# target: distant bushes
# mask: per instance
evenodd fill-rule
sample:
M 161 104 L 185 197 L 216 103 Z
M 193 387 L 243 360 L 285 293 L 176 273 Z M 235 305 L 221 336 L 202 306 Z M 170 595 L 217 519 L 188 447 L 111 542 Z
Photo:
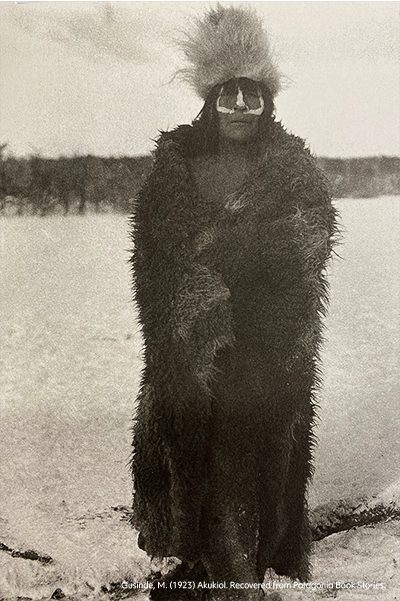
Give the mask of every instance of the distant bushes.
M 343 197 L 374 197 L 382 195 L 400 195 L 400 157 L 392 157 L 382 156 L 380 157 L 343 159 L 323 158 L 318 159 L 319 165 L 326 173 L 331 183 L 333 195 L 338 198 Z
M 11 156 L 5 156 L 6 145 L 0 146 L 0 214 L 11 215 L 29 214 L 42 216 L 53 213 L 66 214 L 83 214 L 87 212 L 129 212 L 133 198 L 150 170 L 152 161 L 150 156 L 111 158 L 104 158 L 91 155 L 50 159 L 34 156 L 27 158 L 18 158 Z M 400 157 L 373 157 L 375 158 L 343 159 L 320 158 L 319 163 L 326 173 L 332 184 L 333 196 L 338 197 L 370 197 L 400 194 Z
M 17 215 L 29 214 L 42 216 L 53 213 L 66 214 L 83 214 L 87 212 L 129 212 L 132 200 L 138 188 L 151 167 L 151 156 L 141 157 L 103 158 L 90 155 L 66 158 L 50 159 L 35 156 L 28 158 L 0 157 L 0 214 Z

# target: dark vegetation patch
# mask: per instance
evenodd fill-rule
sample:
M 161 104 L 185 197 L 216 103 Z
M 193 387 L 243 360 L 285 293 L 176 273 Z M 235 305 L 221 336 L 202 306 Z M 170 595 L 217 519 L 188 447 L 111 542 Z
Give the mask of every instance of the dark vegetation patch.
M 152 156 L 122 157 L 100 157 L 91 155 L 67 157 L 52 159 L 36 156 L 25 158 L 17 158 L 5 154 L 6 145 L 0 145 L 0 215 L 21 215 L 76 214 L 110 212 L 129 213 L 137 191 L 150 171 L 152 163 Z M 333 196 L 337 198 L 346 197 L 376 197 L 382 195 L 400 195 L 400 157 L 381 157 L 344 159 L 318 158 L 319 166 L 324 170 L 330 181 Z

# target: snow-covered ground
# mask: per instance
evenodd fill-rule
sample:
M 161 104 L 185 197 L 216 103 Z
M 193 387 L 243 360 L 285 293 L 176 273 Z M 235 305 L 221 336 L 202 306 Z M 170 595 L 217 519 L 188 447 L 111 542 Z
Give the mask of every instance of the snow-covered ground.
M 0 542 L 12 549 L 31 550 L 53 557 L 55 564 L 11 558 L 10 553 L 0 551 L 0 599 L 4 585 L 17 594 L 37 597 L 49 593 L 48 582 L 59 582 L 60 573 L 68 586 L 87 586 L 89 591 L 103 583 L 144 577 L 150 568 L 147 558 L 136 548 L 135 538 L 121 512 L 111 507 L 130 504 L 131 484 L 129 477 L 130 428 L 141 365 L 141 341 L 130 292 L 128 219 L 114 215 L 0 219 L 0 313 L 2 320 L 0 370 Z M 331 270 L 332 294 L 324 354 L 325 386 L 320 398 L 319 446 L 315 456 L 316 472 L 310 495 L 311 507 L 344 497 L 372 496 L 397 481 L 400 453 L 397 367 L 399 354 L 400 198 L 343 199 L 337 203 L 343 216 L 344 244 L 337 250 L 344 260 L 334 259 Z M 41 572 L 34 584 L 21 562 Z M 41 578 L 45 588 L 37 586 Z

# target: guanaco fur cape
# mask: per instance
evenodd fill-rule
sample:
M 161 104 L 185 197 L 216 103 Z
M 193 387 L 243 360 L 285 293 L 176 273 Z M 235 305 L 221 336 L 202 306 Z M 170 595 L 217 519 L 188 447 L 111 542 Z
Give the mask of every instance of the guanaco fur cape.
M 136 199 L 132 220 L 134 293 L 144 340 L 144 363 L 134 425 L 132 468 L 135 490 L 132 521 L 149 555 L 196 560 L 200 553 L 202 508 L 207 494 L 207 449 L 212 412 L 213 384 L 220 376 L 215 359 L 227 349 L 234 349 L 242 340 L 256 352 L 254 364 L 247 362 L 242 376 L 248 383 L 256 382 L 261 407 L 256 433 L 265 439 L 263 449 L 266 459 L 277 460 L 274 478 L 281 478 L 285 510 L 284 535 L 273 565 L 278 572 L 308 578 L 309 531 L 305 490 L 312 471 L 314 396 L 319 384 L 318 355 L 322 329 L 321 318 L 326 311 L 327 285 L 324 273 L 336 232 L 335 215 L 326 181 L 301 139 L 287 133 L 279 122 L 273 121 L 269 138 L 263 146 L 261 163 L 237 192 L 222 200 L 217 208 L 198 195 L 188 158 L 193 146 L 193 127 L 186 125 L 160 135 L 151 173 Z M 275 509 L 266 477 L 265 496 L 261 493 L 260 521 Z M 285 448 L 287 463 L 279 465 L 281 449 Z

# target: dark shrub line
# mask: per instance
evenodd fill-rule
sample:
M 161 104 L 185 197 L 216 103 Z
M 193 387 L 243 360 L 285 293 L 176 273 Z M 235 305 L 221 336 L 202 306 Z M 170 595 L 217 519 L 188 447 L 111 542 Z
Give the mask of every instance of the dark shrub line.
M 0 145 L 0 214 L 11 215 L 29 214 L 42 216 L 53 213 L 70 214 L 83 214 L 87 212 L 115 212 L 128 213 L 134 196 L 151 168 L 152 158 L 148 156 L 105 158 L 91 155 L 83 156 L 63 157 L 52 159 L 35 156 L 28 158 L 18 158 L 5 155 L 6 145 Z M 400 157 L 381 157 L 344 159 L 320 158 L 318 162 L 330 180 L 334 197 L 371 197 L 400 194 Z

